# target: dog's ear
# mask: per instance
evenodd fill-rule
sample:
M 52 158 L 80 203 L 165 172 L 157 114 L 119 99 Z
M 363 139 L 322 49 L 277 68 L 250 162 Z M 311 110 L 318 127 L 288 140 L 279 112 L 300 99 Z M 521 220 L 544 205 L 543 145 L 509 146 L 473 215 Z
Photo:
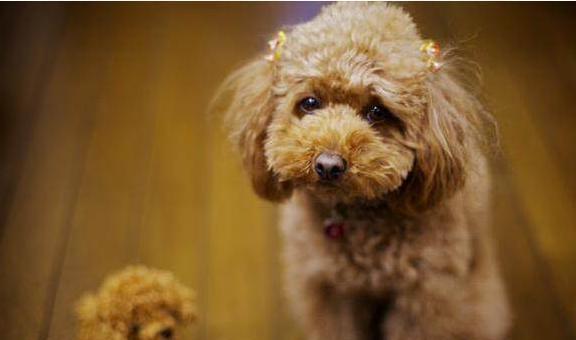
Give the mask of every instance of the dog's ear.
M 280 183 L 274 174 L 268 167 L 264 152 L 264 144 L 267 137 L 267 128 L 271 120 L 275 106 L 273 93 L 274 79 L 274 63 L 262 58 L 249 63 L 235 72 L 224 82 L 215 99 L 217 103 L 225 102 L 225 115 L 232 140 L 242 155 L 243 163 L 251 179 L 254 190 L 259 196 L 272 201 L 279 201 L 288 197 L 292 191 L 290 183 Z
M 100 313 L 102 307 L 96 295 L 86 294 L 77 302 L 75 310 L 78 322 L 77 340 L 123 340 L 127 338 L 125 333 L 118 329 L 113 327 L 111 323 L 111 318 L 103 317 Z M 116 320 L 117 324 L 123 322 L 119 320 Z
M 97 298 L 93 295 L 89 294 L 85 294 L 76 304 L 75 309 L 76 315 L 79 321 L 87 323 L 92 322 L 97 319 L 98 311 L 98 302 Z
M 196 293 L 189 288 L 176 281 L 173 281 L 169 289 L 170 293 L 164 302 L 169 309 L 171 314 L 178 323 L 187 324 L 194 322 L 197 318 L 196 303 Z
M 427 99 L 427 109 L 416 133 L 416 154 L 414 167 L 405 184 L 400 190 L 398 203 L 404 211 L 421 211 L 435 205 L 442 200 L 450 196 L 463 186 L 467 172 L 468 160 L 472 149 L 477 149 L 481 136 L 480 131 L 485 119 L 489 117 L 474 94 L 464 86 L 463 82 L 454 77 L 447 64 L 443 69 L 432 75 L 426 80 Z

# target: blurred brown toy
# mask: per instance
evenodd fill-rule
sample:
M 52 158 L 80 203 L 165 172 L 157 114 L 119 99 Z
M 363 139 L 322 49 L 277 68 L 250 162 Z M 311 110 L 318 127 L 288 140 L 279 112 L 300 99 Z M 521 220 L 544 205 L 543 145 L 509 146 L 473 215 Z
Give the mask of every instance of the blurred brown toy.
M 195 307 L 195 295 L 193 291 L 180 283 L 170 272 L 153 269 L 142 266 L 131 266 L 108 277 L 98 291 L 93 294 L 88 294 L 81 298 L 76 308 L 79 324 L 78 340 L 145 340 L 178 339 L 178 328 L 193 322 L 196 318 Z

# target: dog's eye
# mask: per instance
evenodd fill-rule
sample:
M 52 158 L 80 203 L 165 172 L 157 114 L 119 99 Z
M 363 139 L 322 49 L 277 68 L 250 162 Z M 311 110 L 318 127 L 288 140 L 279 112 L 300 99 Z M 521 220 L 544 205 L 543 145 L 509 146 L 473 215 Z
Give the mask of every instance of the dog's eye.
M 160 332 L 160 336 L 164 339 L 172 339 L 174 334 L 173 330 L 170 328 L 166 328 Z
M 393 116 L 391 112 L 386 108 L 380 105 L 376 104 L 369 105 L 366 111 L 366 119 L 371 123 L 375 123 L 379 122 L 393 118 Z
M 130 330 L 128 337 L 129 340 L 136 340 L 138 337 L 139 332 L 140 334 L 140 326 L 138 325 L 133 325 Z
M 312 97 L 306 97 L 299 102 L 299 108 L 301 112 L 308 114 L 313 112 L 321 107 L 321 102 L 318 98 Z

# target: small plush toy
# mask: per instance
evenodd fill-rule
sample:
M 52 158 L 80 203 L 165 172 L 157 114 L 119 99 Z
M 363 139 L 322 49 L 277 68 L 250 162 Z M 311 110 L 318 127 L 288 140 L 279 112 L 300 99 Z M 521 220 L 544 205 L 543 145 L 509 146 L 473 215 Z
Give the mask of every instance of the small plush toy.
M 179 282 L 172 273 L 142 266 L 131 266 L 108 277 L 97 293 L 84 295 L 78 303 L 76 310 L 79 322 L 78 340 L 146 340 L 177 339 L 177 328 L 191 323 L 196 319 L 195 302 L 195 295 L 193 291 Z

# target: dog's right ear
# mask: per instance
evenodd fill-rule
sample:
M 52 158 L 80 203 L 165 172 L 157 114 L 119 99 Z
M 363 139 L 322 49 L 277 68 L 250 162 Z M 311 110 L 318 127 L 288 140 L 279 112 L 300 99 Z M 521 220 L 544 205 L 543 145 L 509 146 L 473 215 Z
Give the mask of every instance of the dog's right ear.
M 273 92 L 274 80 L 274 63 L 263 58 L 260 58 L 247 64 L 230 75 L 218 91 L 215 99 L 217 103 L 224 103 L 226 124 L 229 128 L 231 139 L 240 152 L 242 156 L 244 166 L 251 178 L 252 185 L 256 193 L 263 198 L 273 201 L 280 201 L 290 196 L 292 189 L 290 183 L 279 182 L 274 174 L 268 167 L 263 147 L 267 137 L 267 128 L 271 120 L 275 107 Z
M 76 316 L 81 322 L 86 323 L 94 322 L 98 317 L 98 306 L 97 299 L 94 295 L 86 294 L 78 301 L 75 307 Z

